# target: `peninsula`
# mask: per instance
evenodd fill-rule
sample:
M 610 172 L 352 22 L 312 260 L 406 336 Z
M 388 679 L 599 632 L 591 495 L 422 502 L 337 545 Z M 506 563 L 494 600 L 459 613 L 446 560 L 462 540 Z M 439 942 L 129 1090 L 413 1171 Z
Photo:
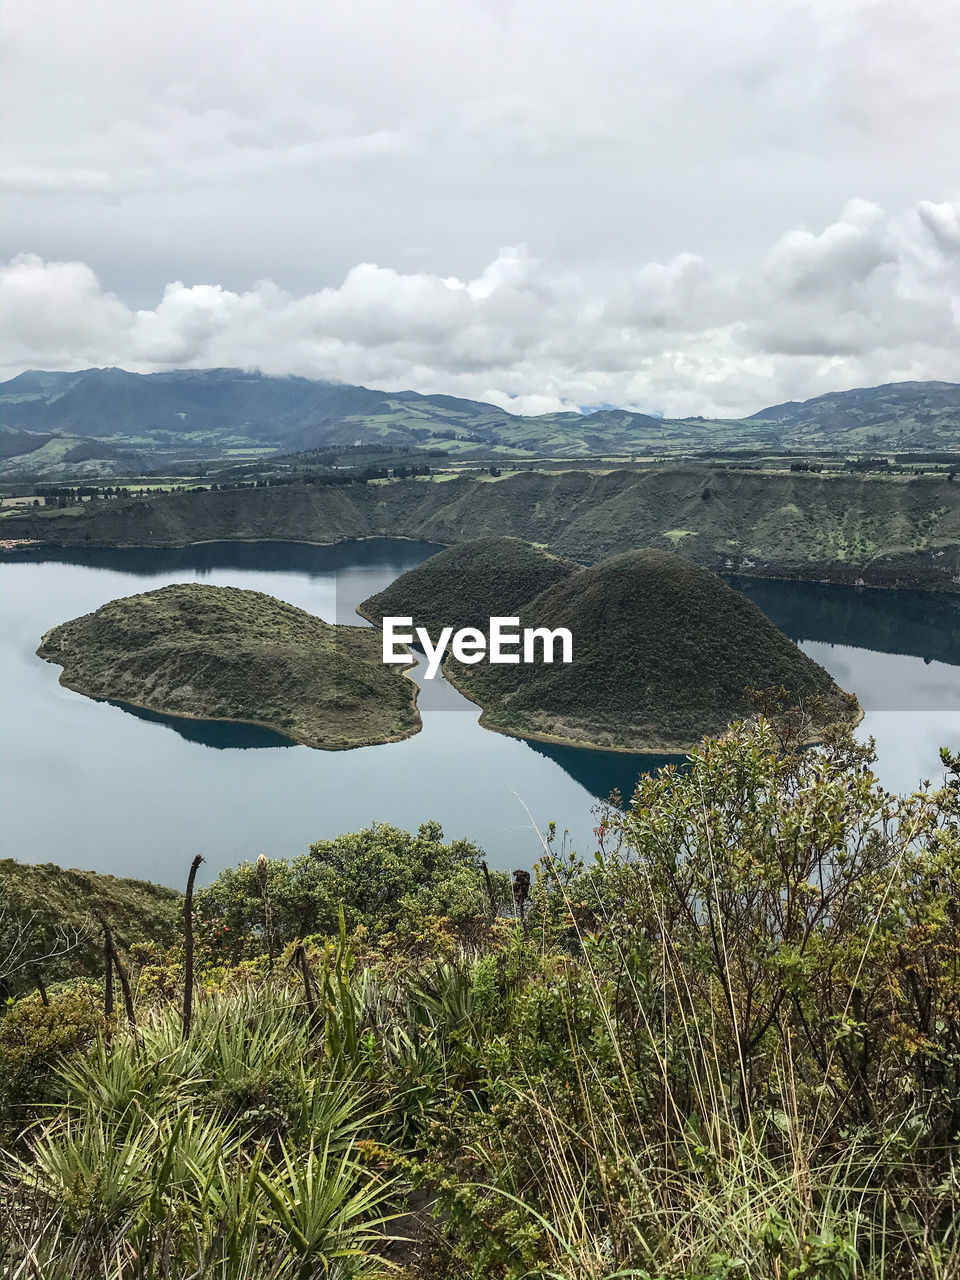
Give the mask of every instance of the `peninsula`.
M 416 706 L 416 686 L 397 668 L 382 665 L 379 634 L 371 628 L 333 626 L 287 603 L 255 591 L 197 584 L 178 584 L 109 602 L 94 612 L 55 627 L 43 637 L 37 655 L 64 668 L 59 683 L 90 697 L 141 707 L 170 716 L 261 725 L 301 744 L 320 749 L 344 749 L 399 740 L 417 733 L 422 726 Z

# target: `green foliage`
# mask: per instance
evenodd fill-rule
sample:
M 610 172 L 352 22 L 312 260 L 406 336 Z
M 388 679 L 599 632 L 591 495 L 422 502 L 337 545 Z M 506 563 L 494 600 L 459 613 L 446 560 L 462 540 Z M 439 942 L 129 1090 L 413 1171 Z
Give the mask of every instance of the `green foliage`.
M 18 1123 L 26 1112 L 46 1098 L 50 1084 L 50 1070 L 63 1059 L 85 1047 L 105 1028 L 102 991 L 97 984 L 81 980 L 49 993 L 49 1004 L 43 1004 L 39 996 L 34 994 L 11 1003 L 0 1023 L 0 1123 L 5 1131 Z
M 269 595 L 237 588 L 185 583 L 109 602 L 94 612 L 54 628 L 44 636 L 37 654 L 64 667 L 61 682 L 91 697 L 116 700 L 170 715 L 261 724 L 309 746 L 331 750 L 406 737 L 420 729 L 414 686 L 397 668 L 383 664 L 379 638 L 367 628 L 337 627 Z
M 134 944 L 167 947 L 175 940 L 182 910 L 182 897 L 177 891 L 153 883 L 42 864 L 19 863 L 11 859 L 0 860 L 0 889 L 3 895 L 0 910 L 0 982 L 6 983 L 6 997 L 35 987 L 38 974 L 47 985 L 68 978 L 101 976 L 103 971 L 103 946 L 100 920 L 107 921 L 118 947 L 126 953 Z
M 486 916 L 489 907 L 478 848 L 463 839 L 445 843 L 440 825 L 434 822 L 423 824 L 415 835 L 382 824 L 311 845 L 308 853 L 292 860 L 265 859 L 223 871 L 209 887 L 196 891 L 196 913 L 212 946 L 233 957 L 268 949 L 271 937 L 282 942 L 314 935 L 337 935 L 342 911 L 348 932 L 361 926 L 373 934 L 399 933 L 410 942 L 440 916 L 455 930 L 471 929 Z M 490 876 L 504 906 L 510 901 L 507 877 L 494 871 Z
M 344 1277 L 370 1275 L 383 1242 L 383 1205 L 391 1183 L 366 1161 L 355 1137 L 363 1121 L 375 1126 L 363 1083 L 330 1075 L 305 1025 L 300 1007 L 287 991 L 257 994 L 250 988 L 216 1006 L 201 1002 L 191 1038 L 183 1043 L 176 1009 L 159 1013 L 137 1034 L 119 1030 L 110 1046 L 100 1039 L 88 1054 L 65 1065 L 53 1078 L 60 1105 L 50 1118 L 36 1122 L 26 1136 L 26 1154 L 7 1157 L 2 1175 L 15 1194 L 49 1214 L 34 1250 L 44 1277 L 224 1275 L 306 1280 L 319 1272 Z M 257 1080 L 263 1104 L 250 1108 L 248 1088 Z
M 960 916 L 960 758 L 944 753 L 945 785 L 898 799 L 873 777 L 871 751 L 838 728 L 816 749 L 796 751 L 782 727 L 763 720 L 698 748 L 687 767 L 642 780 L 629 810 L 609 809 L 598 822 L 599 857 L 589 862 L 555 853 L 549 839 L 524 918 L 490 920 L 475 849 L 444 843 L 434 823 L 412 836 L 381 827 L 316 846 L 294 873 L 270 862 L 222 876 L 203 905 L 234 913 L 242 948 L 259 953 L 201 984 L 190 1038 L 183 1040 L 177 1005 L 141 1006 L 137 1031 L 116 1027 L 49 1069 L 48 1109 L 21 1133 L 1 1176 L 13 1207 L 3 1234 L 13 1273 L 29 1258 L 44 1280 L 164 1280 L 198 1274 L 244 1280 L 362 1274 L 470 1280 L 956 1280 L 960 1273 Z M 457 934 L 443 934 L 435 917 L 457 898 L 450 885 L 465 886 Z M 7 1014 L 29 1024 L 40 1003 L 32 996 Z M 291 943 L 320 921 L 322 935 L 294 953 Z

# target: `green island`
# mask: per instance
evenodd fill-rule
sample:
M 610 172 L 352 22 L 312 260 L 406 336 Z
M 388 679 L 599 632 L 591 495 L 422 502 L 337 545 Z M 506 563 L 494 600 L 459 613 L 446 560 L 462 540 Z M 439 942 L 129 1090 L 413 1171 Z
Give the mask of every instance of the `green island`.
M 514 537 L 483 537 L 456 545 L 434 555 L 394 580 L 382 591 L 369 597 L 358 606 L 357 612 L 379 627 L 384 616 L 414 615 L 415 625 L 426 626 L 432 635 L 446 625 L 458 629 L 472 627 L 487 631 L 492 616 L 510 616 L 543 591 L 579 571 L 581 566 Z
M 752 602 L 708 571 L 672 552 L 630 551 L 585 569 L 507 537 L 466 543 L 436 555 L 363 603 L 358 611 L 378 624 L 384 616 L 412 616 L 416 625 L 487 628 L 490 616 L 518 616 L 521 628 L 566 628 L 573 637 L 573 663 L 494 664 L 485 659 L 470 666 L 448 657 L 442 670 L 455 686 L 483 708 L 481 724 L 505 734 L 608 750 L 683 753 L 706 735 L 721 733 L 729 723 L 749 715 L 754 704 L 747 691 L 783 690 L 782 697 L 809 710 L 811 738 L 823 724 L 842 718 L 857 720 L 862 714 L 854 698 L 839 689 L 831 677 L 772 624 Z
M 37 655 L 64 668 L 59 682 L 89 697 L 122 703 L 175 717 L 241 722 L 263 726 L 299 743 L 319 749 L 343 749 L 403 739 L 419 731 L 421 723 L 416 706 L 416 686 L 395 667 L 383 666 L 379 638 L 368 628 L 333 626 L 291 605 L 256 591 L 189 583 L 174 585 L 107 603 L 94 612 L 55 627 L 43 637 Z
M 387 1280 L 910 1280 L 957 1275 L 960 1077 L 960 758 L 944 751 L 942 780 L 903 798 L 878 786 L 870 748 L 836 725 L 820 745 L 801 751 L 788 721 L 760 719 L 703 742 L 683 766 L 643 777 L 629 806 L 607 806 L 597 824 L 600 857 L 577 858 L 549 833 L 533 873 L 497 871 L 497 851 L 446 837 L 435 821 L 412 833 L 381 825 L 319 841 L 300 854 L 228 867 L 194 889 L 189 850 L 174 856 L 169 873 L 187 894 L 111 876 L 3 861 L 0 919 L 0 1123 L 4 1274 L 50 1280 Z

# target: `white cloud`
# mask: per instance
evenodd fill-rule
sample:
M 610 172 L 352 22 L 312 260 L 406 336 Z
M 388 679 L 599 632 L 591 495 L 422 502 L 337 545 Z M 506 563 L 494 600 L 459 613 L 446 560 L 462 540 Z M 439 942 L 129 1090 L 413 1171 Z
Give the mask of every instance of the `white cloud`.
M 954 0 L 673 0 L 668 4 L 585 3 L 581 0 L 280 0 L 99 0 L 94 10 L 70 0 L 3 5 L 4 254 L 38 253 L 49 261 L 84 260 L 130 305 L 152 304 L 168 280 L 217 281 L 236 291 L 267 277 L 300 296 L 319 291 L 365 261 L 477 281 L 494 247 L 526 242 L 560 274 L 602 279 L 606 299 L 636 266 L 690 250 L 718 272 L 756 262 L 757 250 L 797 220 L 821 228 L 853 191 L 890 210 L 954 194 L 960 102 L 960 9 Z
M 297 295 L 267 279 L 242 292 L 211 284 L 169 283 L 155 307 L 135 310 L 101 287 L 91 267 L 79 262 L 45 262 L 35 255 L 16 256 L 3 270 L 6 370 L 114 365 L 140 370 L 234 365 L 377 386 L 470 396 L 528 412 L 607 402 L 670 415 L 751 413 L 767 404 L 853 386 L 907 378 L 956 380 L 960 313 L 960 203 L 922 203 L 894 217 L 868 201 L 846 203 L 838 219 L 821 229 L 793 228 L 737 270 L 714 268 L 703 256 L 680 251 L 666 261 L 641 263 L 608 293 L 601 276 L 572 271 L 517 246 L 504 249 L 472 279 L 360 263 L 349 270 L 339 285 Z

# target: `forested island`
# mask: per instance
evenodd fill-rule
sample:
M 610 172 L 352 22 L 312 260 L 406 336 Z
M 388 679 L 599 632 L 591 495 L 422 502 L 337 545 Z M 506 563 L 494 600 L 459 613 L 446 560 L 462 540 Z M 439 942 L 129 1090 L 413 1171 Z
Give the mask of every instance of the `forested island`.
M 398 740 L 418 732 L 422 724 L 416 706 L 416 687 L 398 668 L 382 665 L 378 638 L 369 628 L 334 626 L 287 603 L 254 591 L 197 584 L 179 584 L 109 602 L 94 612 L 56 627 L 43 636 L 37 655 L 64 668 L 60 683 L 88 696 L 123 703 L 171 716 L 258 724 L 304 745 L 324 749 L 342 749 Z
M 771 623 L 752 602 L 711 573 L 673 553 L 654 551 L 627 552 L 586 569 L 512 538 L 486 538 L 445 550 L 403 575 L 360 606 L 360 613 L 378 623 L 385 616 L 409 616 L 433 626 L 486 628 L 491 616 L 518 616 L 520 628 L 566 628 L 574 638 L 574 662 L 492 663 L 486 659 L 469 665 L 448 657 L 442 669 L 454 685 L 483 708 L 482 725 L 511 735 L 597 748 L 633 751 L 685 752 L 705 735 L 714 734 L 756 709 L 748 691 L 782 690 L 783 699 L 809 707 L 812 735 L 826 722 L 860 717 L 856 699 L 840 690 L 830 676 Z
M 379 627 L 384 616 L 414 615 L 417 624 L 433 632 L 445 626 L 486 630 L 492 616 L 509 616 L 552 585 L 564 581 L 582 569 L 581 565 L 514 537 L 496 536 L 472 539 L 438 553 L 398 577 L 386 587 L 361 603 L 356 612 Z
M 780 690 L 778 697 L 806 707 L 811 740 L 826 721 L 858 717 L 857 701 L 775 627 L 747 598 L 714 575 L 669 552 L 632 551 L 586 568 L 513 538 L 485 538 L 443 551 L 402 576 L 358 608 L 377 627 L 385 616 L 412 616 L 417 626 L 485 629 L 493 617 L 517 616 L 523 629 L 565 629 L 574 639 L 573 662 L 548 661 L 545 647 L 532 662 L 467 664 L 449 656 L 443 669 L 453 684 L 483 708 L 482 725 L 515 736 L 626 752 L 682 752 L 756 710 L 756 692 Z M 260 592 L 198 584 L 178 584 L 110 602 L 45 634 L 37 655 L 63 667 L 60 683 L 88 696 L 175 717 L 256 724 L 314 748 L 343 749 L 402 739 L 421 729 L 414 684 L 398 666 L 384 663 L 380 633 L 372 628 L 335 626 Z

